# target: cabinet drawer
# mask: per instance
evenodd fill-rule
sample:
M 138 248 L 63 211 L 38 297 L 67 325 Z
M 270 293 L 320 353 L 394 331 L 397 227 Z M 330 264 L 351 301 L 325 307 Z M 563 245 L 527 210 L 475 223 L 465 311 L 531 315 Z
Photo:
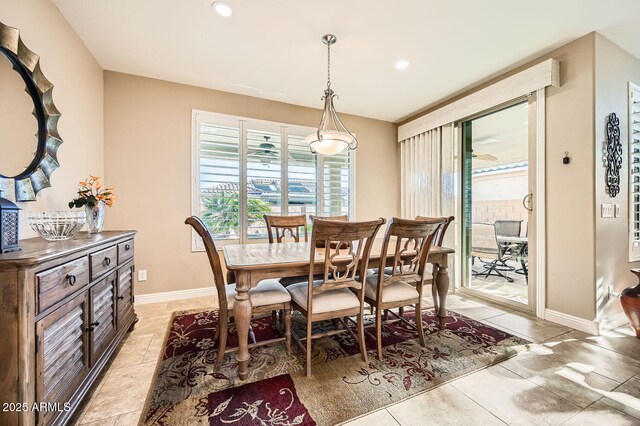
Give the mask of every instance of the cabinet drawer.
M 37 308 L 38 314 L 62 300 L 68 295 L 85 286 L 89 283 L 89 262 L 86 256 L 49 270 L 36 274 L 36 286 Z
M 107 271 L 115 267 L 117 263 L 117 250 L 116 246 L 112 246 L 112 247 L 90 254 L 91 276 L 91 280 L 93 281 Z
M 118 244 L 117 248 L 118 254 L 118 264 L 121 265 L 129 259 L 133 257 L 134 253 L 134 240 L 132 239 Z

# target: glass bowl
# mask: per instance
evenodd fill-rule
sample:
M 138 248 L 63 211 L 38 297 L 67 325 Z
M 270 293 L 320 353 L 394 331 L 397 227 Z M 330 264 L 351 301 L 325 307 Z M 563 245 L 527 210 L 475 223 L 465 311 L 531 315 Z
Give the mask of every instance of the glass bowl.
M 86 221 L 86 213 L 83 211 L 52 211 L 44 212 L 30 211 L 27 216 L 28 222 L 32 229 L 41 237 L 49 241 L 56 241 L 67 240 L 73 237 L 84 225 Z

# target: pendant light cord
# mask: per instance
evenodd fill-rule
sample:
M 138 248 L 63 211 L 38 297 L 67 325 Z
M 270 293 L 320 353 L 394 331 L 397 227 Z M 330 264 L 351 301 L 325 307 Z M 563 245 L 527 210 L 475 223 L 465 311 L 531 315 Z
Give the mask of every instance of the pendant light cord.
M 331 42 L 327 43 L 328 56 L 327 67 L 327 78 L 328 76 L 327 88 L 329 89 L 331 88 L 330 73 L 330 64 L 331 66 L 330 57 L 330 50 Z

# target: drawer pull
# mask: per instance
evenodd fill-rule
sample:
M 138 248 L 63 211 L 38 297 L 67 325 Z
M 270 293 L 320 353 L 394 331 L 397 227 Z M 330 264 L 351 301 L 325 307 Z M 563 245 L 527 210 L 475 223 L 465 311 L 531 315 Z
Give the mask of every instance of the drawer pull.
M 126 243 L 124 247 L 125 247 L 125 251 L 126 251 L 130 250 L 131 246 L 130 248 L 130 244 Z
M 67 280 L 69 285 L 72 286 L 75 284 L 77 279 L 75 275 L 71 274 L 67 274 L 66 279 Z
M 94 330 L 98 325 L 99 327 L 100 322 L 98 321 L 94 321 L 96 322 L 91 323 L 85 330 L 89 332 Z
M 108 257 L 106 257 L 103 261 L 103 263 L 102 261 L 103 266 L 109 266 L 111 262 L 111 259 Z

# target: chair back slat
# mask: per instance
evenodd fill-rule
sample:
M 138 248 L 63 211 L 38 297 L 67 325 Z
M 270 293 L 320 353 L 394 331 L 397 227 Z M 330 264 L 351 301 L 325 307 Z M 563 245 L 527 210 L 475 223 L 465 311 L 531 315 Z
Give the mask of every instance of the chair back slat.
M 319 216 L 309 215 L 309 218 L 312 223 L 315 219 L 327 220 L 334 221 L 348 221 L 348 215 L 328 216 Z
M 422 282 L 426 277 L 426 262 L 430 250 L 436 238 L 437 233 L 442 226 L 447 223 L 447 218 L 423 218 L 416 220 L 394 218 L 389 221 L 382 246 L 381 259 L 387 258 L 390 249 L 394 250 L 392 266 L 390 270 L 384 268 L 390 266 L 381 261 L 378 276 L 378 300 L 382 300 L 382 292 L 384 287 L 396 281 L 404 280 Z
M 317 247 L 316 242 L 324 242 L 326 248 L 311 250 L 310 257 L 308 312 L 312 312 L 312 296 L 330 290 L 348 287 L 363 290 L 362 282 L 356 280 L 356 273 L 360 271 L 360 277 L 365 277 L 373 241 L 381 225 L 386 221 L 382 218 L 373 221 L 359 222 L 347 222 L 317 219 L 314 220 L 311 241 L 311 247 Z M 314 284 L 316 251 L 323 253 L 324 259 L 322 273 L 323 278 L 321 283 Z M 360 296 L 364 297 L 362 290 Z
M 213 239 L 209 231 L 203 221 L 198 216 L 191 216 L 185 220 L 185 224 L 190 225 L 202 239 L 203 241 L 213 275 L 214 279 L 214 283 L 216 287 L 219 305 L 221 311 L 226 312 L 227 308 L 227 303 L 225 289 L 225 283 L 221 260 Z
M 308 235 L 306 225 L 306 219 L 305 215 L 293 216 L 262 215 L 266 224 L 269 242 L 270 244 L 275 242 L 280 243 L 286 241 L 286 238 L 290 238 L 296 242 L 300 242 L 300 228 L 302 227 L 304 234 L 304 241 L 308 242 Z
M 445 217 L 441 218 L 447 221 L 439 228 L 434 241 L 433 245 L 441 247 L 443 243 L 445 236 L 446 232 L 448 228 L 455 218 L 454 216 Z M 435 218 L 426 217 L 422 216 L 416 216 L 415 220 L 424 221 L 428 221 Z

